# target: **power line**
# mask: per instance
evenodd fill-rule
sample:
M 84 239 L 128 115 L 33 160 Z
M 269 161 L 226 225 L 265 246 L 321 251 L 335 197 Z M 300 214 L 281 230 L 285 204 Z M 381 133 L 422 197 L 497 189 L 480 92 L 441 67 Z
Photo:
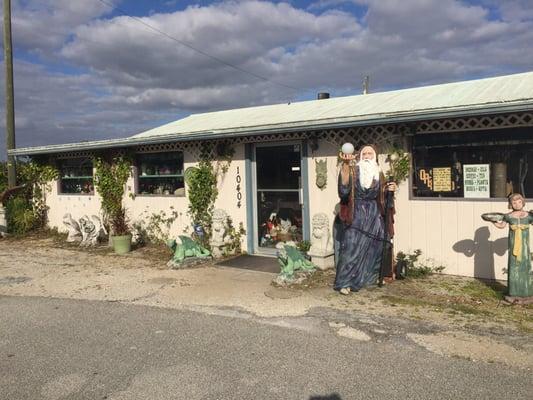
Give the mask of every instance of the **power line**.
M 277 82 L 265 77 L 237 66 L 219 58 L 197 48 L 168 34 L 136 17 L 130 15 L 124 10 L 104 0 L 97 0 L 100 2 L 112 8 L 117 10 L 126 16 L 154 31 L 174 41 L 179 44 L 188 48 L 194 51 L 219 63 L 254 77 L 260 80 L 293 90 L 300 91 L 301 89 L 292 86 Z

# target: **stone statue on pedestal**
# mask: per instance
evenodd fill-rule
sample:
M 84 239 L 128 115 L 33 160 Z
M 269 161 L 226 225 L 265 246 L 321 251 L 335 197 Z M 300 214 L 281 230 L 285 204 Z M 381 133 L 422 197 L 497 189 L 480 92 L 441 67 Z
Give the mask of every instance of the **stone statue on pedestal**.
M 313 216 L 312 221 L 312 229 L 311 246 L 307 254 L 312 257 L 312 261 L 321 269 L 326 269 L 334 267 L 333 250 L 333 240 L 327 215 L 324 213 L 318 213 Z
M 216 209 L 213 211 L 212 222 L 212 228 L 210 244 L 212 251 L 212 255 L 216 258 L 221 257 L 224 253 L 224 249 L 226 245 L 227 214 L 224 210 L 220 209 Z

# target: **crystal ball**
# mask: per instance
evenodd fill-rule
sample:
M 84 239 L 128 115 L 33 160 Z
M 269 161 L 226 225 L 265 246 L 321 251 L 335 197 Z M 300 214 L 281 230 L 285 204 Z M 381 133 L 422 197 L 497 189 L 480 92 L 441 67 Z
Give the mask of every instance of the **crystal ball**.
M 342 145 L 341 150 L 344 154 L 353 154 L 355 150 L 353 144 L 347 142 Z

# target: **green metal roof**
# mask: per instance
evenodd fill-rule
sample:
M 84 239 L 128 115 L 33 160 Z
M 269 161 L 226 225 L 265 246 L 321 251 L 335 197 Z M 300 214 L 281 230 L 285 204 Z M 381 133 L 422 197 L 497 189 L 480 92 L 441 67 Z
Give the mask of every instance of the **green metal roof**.
M 369 94 L 237 109 L 191 115 L 187 117 L 126 138 L 56 145 L 22 148 L 9 151 L 9 155 L 26 155 L 131 146 L 135 145 L 176 141 L 184 141 L 255 135 L 266 133 L 331 128 L 337 127 L 371 125 L 404 121 L 412 121 L 469 115 L 523 111 L 533 109 L 533 72 L 522 73 L 483 79 L 451 83 Z

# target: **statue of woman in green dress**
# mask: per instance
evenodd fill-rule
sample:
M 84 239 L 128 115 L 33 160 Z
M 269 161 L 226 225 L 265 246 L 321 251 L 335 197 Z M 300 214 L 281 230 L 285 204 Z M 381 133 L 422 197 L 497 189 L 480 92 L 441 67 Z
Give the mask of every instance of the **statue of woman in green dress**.
M 509 223 L 508 256 L 508 299 L 512 302 L 522 300 L 514 298 L 521 298 L 533 296 L 533 278 L 531 264 L 531 256 L 529 242 L 529 225 L 533 223 L 533 215 L 524 210 L 525 200 L 521 194 L 515 193 L 509 196 L 509 207 L 512 211 L 503 215 L 503 220 L 498 222 L 492 222 L 495 226 L 501 229 L 506 227 Z

